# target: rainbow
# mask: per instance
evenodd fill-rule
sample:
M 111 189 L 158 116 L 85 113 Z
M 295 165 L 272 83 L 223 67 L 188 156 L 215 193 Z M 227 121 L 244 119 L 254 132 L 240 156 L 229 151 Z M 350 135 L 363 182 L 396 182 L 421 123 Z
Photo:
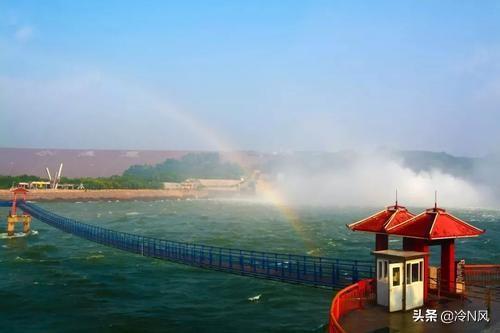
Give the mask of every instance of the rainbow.
M 222 152 L 231 152 L 231 160 L 240 165 L 249 175 L 252 171 L 245 164 L 242 153 L 230 144 L 228 139 L 224 138 L 221 134 L 214 131 L 209 127 L 190 115 L 189 113 L 181 112 L 172 106 L 168 106 L 157 99 L 156 108 L 158 112 L 166 114 L 181 125 L 185 127 L 216 150 Z M 259 194 L 268 202 L 278 209 L 288 222 L 294 231 L 304 243 L 309 255 L 314 253 L 318 256 L 320 252 L 313 239 L 304 226 L 300 217 L 287 201 L 286 196 L 275 187 L 265 180 L 259 180 Z

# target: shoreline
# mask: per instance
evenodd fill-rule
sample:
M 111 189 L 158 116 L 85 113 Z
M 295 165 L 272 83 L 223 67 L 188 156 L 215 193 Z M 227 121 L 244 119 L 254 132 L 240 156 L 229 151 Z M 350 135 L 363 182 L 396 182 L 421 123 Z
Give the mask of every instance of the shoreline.
M 190 190 L 152 189 L 104 189 L 102 190 L 32 190 L 28 192 L 26 199 L 32 201 L 71 201 L 94 200 L 145 200 L 168 199 L 209 198 L 207 191 Z M 0 190 L 0 200 L 11 200 L 12 196 L 10 190 Z

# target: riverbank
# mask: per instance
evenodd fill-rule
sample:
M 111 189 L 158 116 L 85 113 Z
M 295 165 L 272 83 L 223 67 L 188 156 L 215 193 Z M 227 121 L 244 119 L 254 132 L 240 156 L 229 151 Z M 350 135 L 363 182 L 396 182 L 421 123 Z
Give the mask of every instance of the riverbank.
M 206 198 L 209 194 L 204 191 L 169 189 L 168 190 L 140 189 L 106 189 L 104 190 L 31 190 L 28 194 L 27 199 L 37 201 L 78 201 L 101 200 L 145 200 L 168 199 Z M 10 200 L 12 195 L 9 190 L 0 190 L 0 200 Z

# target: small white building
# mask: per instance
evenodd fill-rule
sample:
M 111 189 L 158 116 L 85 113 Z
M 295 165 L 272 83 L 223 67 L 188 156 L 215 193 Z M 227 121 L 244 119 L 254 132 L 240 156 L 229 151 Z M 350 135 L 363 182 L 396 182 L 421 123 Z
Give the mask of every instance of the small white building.
M 232 192 L 239 192 L 241 185 L 246 181 L 243 179 L 188 179 L 181 184 L 181 188 L 189 190 L 205 190 L 209 191 Z
M 376 258 L 377 304 L 388 307 L 390 312 L 405 310 L 409 310 L 423 306 L 424 302 L 424 257 L 429 255 L 427 252 L 406 251 L 398 250 L 382 250 L 373 252 Z
M 163 189 L 168 190 L 178 190 L 182 188 L 182 187 L 181 183 L 173 182 L 163 182 Z

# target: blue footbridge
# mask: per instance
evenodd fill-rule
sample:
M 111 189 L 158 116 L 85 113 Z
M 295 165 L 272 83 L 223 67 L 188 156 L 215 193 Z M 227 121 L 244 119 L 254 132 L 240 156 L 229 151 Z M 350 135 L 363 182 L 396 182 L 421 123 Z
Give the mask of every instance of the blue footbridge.
M 27 202 L 18 202 L 17 207 L 27 214 L 38 220 L 62 231 L 100 244 L 139 255 L 191 266 L 217 271 L 245 276 L 296 284 L 333 289 L 341 289 L 360 280 L 374 277 L 374 263 L 370 261 L 354 260 L 304 255 L 278 253 L 220 247 L 175 241 L 121 232 L 82 222 L 53 213 L 33 203 Z M 12 207 L 12 201 L 0 201 L 0 207 Z

